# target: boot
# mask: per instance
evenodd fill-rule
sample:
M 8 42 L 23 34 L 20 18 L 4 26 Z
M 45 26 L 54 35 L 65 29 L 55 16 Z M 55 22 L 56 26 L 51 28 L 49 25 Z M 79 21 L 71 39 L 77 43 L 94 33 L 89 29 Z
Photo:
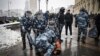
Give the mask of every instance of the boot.
M 26 43 L 23 43 L 23 50 L 27 49 L 26 48 Z
M 85 44 L 86 42 L 85 41 L 86 37 L 82 37 L 82 43 Z

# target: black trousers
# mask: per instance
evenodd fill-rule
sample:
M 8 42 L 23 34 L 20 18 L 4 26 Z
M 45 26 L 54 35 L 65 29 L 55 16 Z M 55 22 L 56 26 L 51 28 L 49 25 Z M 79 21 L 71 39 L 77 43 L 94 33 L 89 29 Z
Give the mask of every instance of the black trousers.
M 73 23 L 69 22 L 65 24 L 66 34 L 67 36 L 68 34 L 68 27 L 70 31 L 70 35 L 72 35 L 72 24 Z
M 26 47 L 26 37 L 27 39 L 26 34 L 27 32 L 23 32 L 21 29 L 21 34 L 23 46 L 23 49 L 27 48 Z M 32 49 L 32 44 L 29 42 L 30 49 Z M 28 32 L 29 33 L 30 33 L 30 29 Z
M 59 39 L 61 39 L 61 35 L 64 24 L 62 24 L 60 23 L 58 27 L 59 27 Z

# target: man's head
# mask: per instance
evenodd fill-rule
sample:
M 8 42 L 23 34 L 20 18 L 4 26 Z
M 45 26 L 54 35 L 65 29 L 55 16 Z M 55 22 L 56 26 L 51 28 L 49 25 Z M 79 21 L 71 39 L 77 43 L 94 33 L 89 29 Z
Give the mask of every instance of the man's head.
M 85 12 L 85 10 L 86 9 L 82 8 L 81 7 L 80 12 Z
M 25 17 L 31 18 L 30 17 L 32 16 L 32 12 L 30 11 L 26 11 L 25 13 Z
M 87 10 L 85 8 L 81 8 L 80 11 L 80 12 L 84 12 L 88 14 Z
M 67 13 L 70 13 L 70 10 L 68 10 Z
M 49 11 L 46 11 L 46 13 L 49 13 Z

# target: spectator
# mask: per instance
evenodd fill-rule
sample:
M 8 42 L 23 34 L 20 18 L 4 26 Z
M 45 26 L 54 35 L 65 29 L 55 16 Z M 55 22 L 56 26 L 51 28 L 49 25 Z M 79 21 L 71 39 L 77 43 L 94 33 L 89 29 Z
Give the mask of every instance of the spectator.
M 96 46 L 98 46 L 100 33 L 100 24 L 99 26 L 100 22 L 100 13 L 96 16 L 95 21 L 95 22 L 98 32 L 98 34 L 96 38 L 95 37 L 95 42 Z
M 70 31 L 70 35 L 72 35 L 72 26 L 73 20 L 73 16 L 70 12 L 70 11 L 69 9 L 65 15 L 65 25 L 66 31 L 66 35 L 68 35 L 68 27 Z

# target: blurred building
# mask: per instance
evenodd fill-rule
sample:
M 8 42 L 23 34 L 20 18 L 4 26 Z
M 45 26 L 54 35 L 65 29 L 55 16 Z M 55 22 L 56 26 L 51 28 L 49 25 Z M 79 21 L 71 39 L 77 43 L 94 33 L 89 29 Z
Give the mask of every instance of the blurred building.
M 30 0 L 30 10 L 31 10 L 33 14 L 35 14 L 37 10 L 37 1 L 39 0 Z
M 24 11 L 20 9 L 11 9 L 10 11 L 6 10 L 0 10 L 0 17 L 6 16 L 9 17 L 19 17 L 23 15 Z M 9 15 L 8 16 L 8 14 L 9 14 Z
M 67 9 L 66 11 L 69 10 L 71 11 L 69 12 L 73 14 L 74 12 L 74 5 L 70 5 Z
M 0 10 L 0 18 L 3 14 L 3 10 Z
M 30 0 L 26 0 L 25 5 L 25 11 L 26 11 L 30 10 Z
M 80 12 L 78 11 L 82 8 L 84 8 L 88 11 L 89 15 L 90 13 L 97 14 L 95 13 L 100 13 L 100 0 L 75 0 L 74 13 L 76 14 Z

